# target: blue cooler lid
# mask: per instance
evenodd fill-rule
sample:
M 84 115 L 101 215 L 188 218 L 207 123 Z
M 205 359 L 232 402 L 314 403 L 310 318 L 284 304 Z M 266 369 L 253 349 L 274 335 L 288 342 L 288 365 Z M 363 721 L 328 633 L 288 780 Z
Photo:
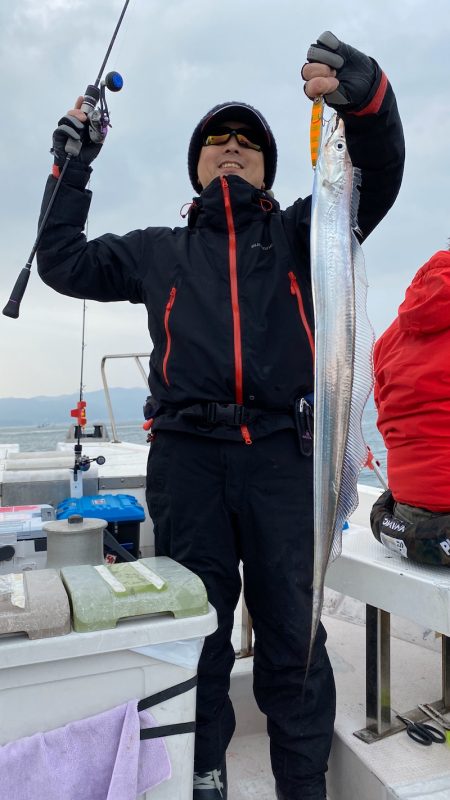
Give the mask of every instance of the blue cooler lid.
M 106 520 L 108 522 L 119 522 L 136 521 L 141 522 L 145 520 L 145 513 L 143 508 L 134 496 L 123 494 L 112 495 L 107 493 L 106 495 L 84 496 L 80 498 L 67 498 L 57 505 L 56 514 L 57 519 L 65 519 L 74 514 L 79 514 L 85 518 L 98 518 Z

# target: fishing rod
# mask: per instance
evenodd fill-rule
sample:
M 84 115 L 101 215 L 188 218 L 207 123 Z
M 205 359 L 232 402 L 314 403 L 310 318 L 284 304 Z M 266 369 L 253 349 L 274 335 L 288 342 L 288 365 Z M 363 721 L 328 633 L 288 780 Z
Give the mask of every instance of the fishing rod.
M 87 86 L 80 110 L 87 115 L 89 123 L 89 137 L 91 141 L 98 144 L 103 142 L 110 124 L 109 113 L 105 96 L 105 89 L 115 92 L 120 91 L 123 85 L 122 75 L 114 71 L 107 74 L 102 81 L 102 75 L 130 0 L 126 0 L 117 23 L 95 82 Z M 69 137 L 65 146 L 66 158 L 42 219 L 34 244 L 28 259 L 18 276 L 10 297 L 2 312 L 5 316 L 15 319 L 19 317 L 20 307 L 29 279 L 32 263 L 40 242 L 49 215 L 54 203 L 64 175 L 71 158 L 79 155 L 83 143 L 81 137 L 76 140 Z M 99 102 L 101 107 L 96 108 Z
M 74 446 L 74 465 L 72 469 L 70 497 L 83 497 L 83 473 L 88 471 L 92 462 L 96 462 L 100 466 L 104 464 L 106 460 L 104 456 L 90 457 L 82 454 L 82 448 L 81 439 L 83 435 L 83 431 L 87 423 L 86 412 L 86 402 L 83 398 L 84 384 L 84 355 L 85 347 L 86 301 L 83 300 L 82 329 L 81 358 L 79 400 L 75 408 L 70 411 L 71 416 L 77 419 L 76 429 L 77 442 Z
M 389 487 L 386 479 L 381 469 L 380 462 L 376 459 L 372 450 L 369 445 L 366 445 L 368 453 L 366 462 L 363 466 L 368 468 L 374 472 L 378 479 L 384 490 L 387 491 Z

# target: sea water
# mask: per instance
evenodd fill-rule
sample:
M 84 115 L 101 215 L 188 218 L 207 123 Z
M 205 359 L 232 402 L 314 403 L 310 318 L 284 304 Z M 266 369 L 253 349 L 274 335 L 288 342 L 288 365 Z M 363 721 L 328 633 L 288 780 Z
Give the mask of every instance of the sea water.
M 47 451 L 56 449 L 57 442 L 65 441 L 70 425 L 69 421 L 67 425 L 62 424 L 48 425 L 38 427 L 28 426 L 0 427 L 0 444 L 17 444 L 21 452 L 30 451 Z M 382 438 L 376 427 L 376 410 L 368 404 L 363 417 L 363 432 L 365 440 L 373 452 L 375 457 L 379 462 L 382 473 L 386 476 L 386 452 Z M 123 422 L 116 425 L 118 437 L 121 441 L 141 444 L 145 444 L 147 435 L 142 426 L 142 420 Z M 360 483 L 381 488 L 379 480 L 373 471 L 367 468 L 363 468 L 359 479 Z M 106 427 L 111 435 L 111 429 L 106 422 Z

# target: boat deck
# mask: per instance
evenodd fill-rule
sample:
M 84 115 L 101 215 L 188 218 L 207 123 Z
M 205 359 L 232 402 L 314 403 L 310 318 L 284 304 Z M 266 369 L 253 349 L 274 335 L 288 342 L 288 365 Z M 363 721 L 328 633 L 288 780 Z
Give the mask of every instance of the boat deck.
M 327 782 L 329 800 L 427 800 L 450 800 L 450 747 L 441 743 L 426 747 L 414 742 L 402 731 L 378 742 L 367 744 L 354 736 L 353 732 L 365 726 L 365 633 L 363 625 L 326 615 L 322 618 L 328 633 L 328 650 L 334 671 L 337 689 L 337 713 L 333 745 Z M 232 695 L 237 713 L 238 726 L 228 752 L 229 800 L 274 800 L 274 783 L 270 768 L 269 748 L 264 719 L 244 688 L 246 675 L 248 692 L 251 692 L 251 659 L 236 661 L 232 682 Z M 396 710 L 412 709 L 420 702 L 433 702 L 441 696 L 440 673 L 440 652 L 431 645 L 423 646 L 393 637 L 392 643 L 392 703 Z M 249 733 L 251 726 L 255 732 Z

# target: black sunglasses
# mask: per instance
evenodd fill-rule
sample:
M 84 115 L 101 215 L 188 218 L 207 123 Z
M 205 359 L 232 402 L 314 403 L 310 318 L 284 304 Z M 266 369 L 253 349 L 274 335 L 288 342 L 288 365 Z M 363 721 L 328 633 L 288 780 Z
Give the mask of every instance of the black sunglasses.
M 213 129 L 213 132 L 204 136 L 203 143 L 204 146 L 219 146 L 225 144 L 234 136 L 242 147 L 259 151 L 263 150 L 261 137 L 256 131 L 247 128 L 233 129 L 226 127 L 222 127 L 217 129 Z

